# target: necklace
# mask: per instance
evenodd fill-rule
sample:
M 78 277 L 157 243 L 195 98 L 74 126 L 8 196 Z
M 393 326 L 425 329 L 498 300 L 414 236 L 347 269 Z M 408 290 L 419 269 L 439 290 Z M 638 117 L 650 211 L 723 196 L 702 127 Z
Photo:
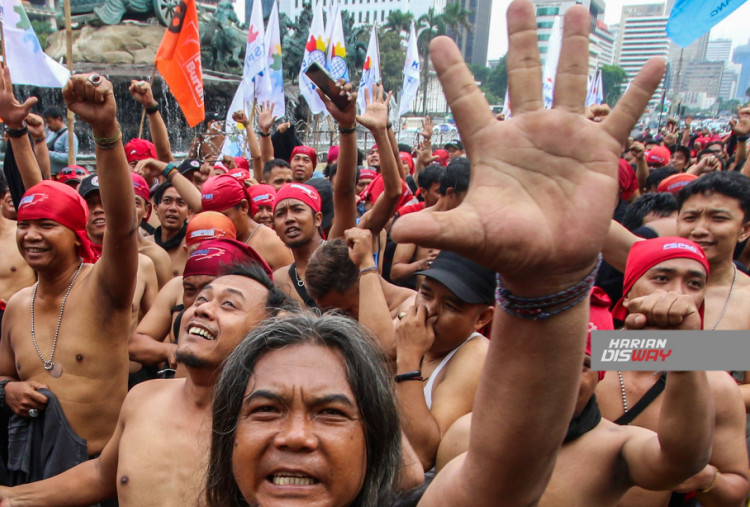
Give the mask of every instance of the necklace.
M 62 374 L 62 365 L 53 361 L 60 328 L 66 301 L 75 283 L 77 278 L 81 271 L 84 262 L 82 262 L 76 272 L 63 298 L 57 323 L 50 357 L 47 361 L 42 354 L 38 346 L 35 334 L 35 322 L 34 309 L 36 296 L 39 283 L 37 280 L 32 292 L 31 307 L 31 335 L 36 351 L 43 363 L 44 369 L 48 371 L 51 376 L 58 379 Z
M 625 385 L 623 377 L 622 372 L 618 370 L 617 372 L 620 385 L 621 389 L 622 402 L 623 404 L 624 412 L 627 413 L 629 409 L 628 407 L 625 388 Z
M 299 278 L 297 268 L 295 263 L 294 267 L 293 272 L 297 286 L 302 287 L 306 286 L 305 285 L 305 281 Z
M 254 230 L 250 233 L 249 237 L 245 240 L 245 244 L 249 244 L 250 241 L 261 225 L 262 224 L 258 223 Z
M 737 267 L 733 263 L 734 271 L 733 278 L 727 298 L 721 313 L 718 319 L 711 329 L 711 330 L 715 330 L 723 318 L 728 308 L 735 286 L 737 275 Z

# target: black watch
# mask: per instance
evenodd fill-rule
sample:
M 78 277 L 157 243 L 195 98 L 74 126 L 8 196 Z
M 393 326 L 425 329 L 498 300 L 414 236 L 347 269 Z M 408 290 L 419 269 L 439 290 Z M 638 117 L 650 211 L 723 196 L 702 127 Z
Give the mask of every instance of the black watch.
M 1 408 L 5 407 L 5 397 L 6 399 L 5 391 L 5 387 L 7 383 L 11 382 L 11 380 L 8 379 L 0 381 L 0 408 Z

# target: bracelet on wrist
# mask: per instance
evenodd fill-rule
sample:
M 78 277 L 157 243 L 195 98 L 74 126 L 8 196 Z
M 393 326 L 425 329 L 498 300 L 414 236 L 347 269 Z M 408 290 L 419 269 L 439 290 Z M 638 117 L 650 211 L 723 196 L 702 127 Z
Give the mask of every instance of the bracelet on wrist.
M 171 179 L 178 170 L 177 169 L 177 164 L 173 162 L 169 162 L 164 169 L 162 173 L 164 177 L 167 181 L 170 181 Z
M 117 125 L 117 132 L 114 136 L 110 137 L 99 137 L 92 133 L 92 137 L 93 137 L 96 147 L 103 149 L 111 149 L 115 147 L 122 139 L 122 133 L 120 129 L 119 122 Z
M 357 124 L 355 123 L 354 127 L 346 128 L 339 126 L 339 133 L 342 134 L 348 134 L 355 133 L 357 129 Z
M 270 132 L 266 133 L 262 132 L 264 131 L 260 131 L 258 132 L 259 136 L 264 137 L 270 137 L 271 135 L 271 133 Z
M 395 375 L 394 380 L 397 383 L 414 380 L 418 381 L 422 381 L 426 380 L 421 376 L 421 370 L 413 370 L 415 371 L 408 372 L 401 374 Z
M 364 268 L 359 271 L 359 277 L 361 277 L 366 274 L 371 273 L 379 273 L 379 270 L 377 266 L 373 266 L 365 268 Z
M 746 134 L 745 136 L 736 136 L 736 139 L 739 141 L 745 142 L 746 141 L 750 138 L 750 134 Z
M 713 465 L 711 465 L 714 470 L 714 475 L 712 480 L 708 487 L 701 490 L 699 492 L 703 494 L 708 493 L 713 490 L 716 486 L 719 478 L 720 473 L 717 467 Z
M 498 273 L 497 277 L 496 303 L 506 312 L 516 317 L 532 320 L 544 320 L 569 310 L 584 300 L 588 295 L 594 283 L 597 273 L 602 261 L 601 255 L 599 255 L 595 266 L 580 282 L 568 288 L 551 295 L 531 298 L 520 297 L 513 294 L 502 285 L 501 277 Z
M 22 127 L 17 129 L 10 128 L 6 128 L 6 132 L 9 138 L 20 138 L 28 134 L 28 128 L 26 123 L 24 120 Z
M 33 138 L 33 140 L 35 143 L 39 143 L 46 142 L 46 138 L 45 137 L 42 137 L 38 138 Z
M 386 126 L 387 129 L 392 129 L 392 122 L 388 122 Z
M 160 105 L 161 104 L 157 103 L 155 105 L 148 107 L 145 108 L 146 113 L 149 115 L 156 114 L 154 113 L 160 112 Z

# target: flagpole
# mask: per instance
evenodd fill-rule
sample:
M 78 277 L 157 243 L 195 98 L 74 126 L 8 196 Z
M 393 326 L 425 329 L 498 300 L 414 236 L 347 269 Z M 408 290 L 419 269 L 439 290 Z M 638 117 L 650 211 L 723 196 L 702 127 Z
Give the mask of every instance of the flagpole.
M 309 104 L 308 105 L 308 111 L 306 127 L 305 142 L 305 143 L 309 144 L 309 134 L 310 130 L 311 114 L 311 110 Z
M 3 60 L 3 64 L 7 66 L 6 50 L 5 46 L 4 29 L 4 20 L 2 14 L 2 9 L 0 9 L 0 40 L 1 52 Z
M 143 106 L 137 138 L 141 139 L 145 121 L 146 112 L 146 108 Z M 150 85 L 154 85 L 153 84 L 157 71 L 155 64 L 149 82 Z M 153 87 L 152 90 L 153 93 Z
M 257 98 L 254 98 L 251 112 L 249 117 L 248 126 L 245 130 L 245 142 L 243 146 L 243 157 L 247 158 L 247 151 L 249 148 L 249 135 L 248 130 L 253 128 L 253 120 L 255 116 L 257 104 Z M 245 107 L 243 104 L 243 110 Z M 246 116 L 247 114 L 246 110 L 245 112 Z
M 72 34 L 71 9 L 71 5 L 70 0 L 64 0 L 65 25 L 66 35 L 66 57 L 68 70 L 72 76 L 73 73 Z M 75 147 L 74 124 L 74 113 L 69 109 L 67 110 L 68 136 L 68 165 L 75 165 Z
M 330 134 L 329 137 L 329 147 L 334 145 L 334 139 L 336 136 L 336 144 L 338 144 L 338 140 L 335 131 L 335 127 L 333 123 L 333 119 L 329 116 L 327 116 Z
M 315 119 L 313 131 L 313 148 L 317 153 L 318 135 L 318 130 L 320 114 L 316 114 Z M 315 165 L 317 165 L 317 161 L 315 161 Z

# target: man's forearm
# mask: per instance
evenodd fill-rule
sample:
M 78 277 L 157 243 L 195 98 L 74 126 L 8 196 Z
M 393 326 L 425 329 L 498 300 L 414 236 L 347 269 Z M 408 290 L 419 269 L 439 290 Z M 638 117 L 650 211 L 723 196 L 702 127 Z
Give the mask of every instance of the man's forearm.
M 399 413 L 402 429 L 420 460 L 424 469 L 428 470 L 433 467 L 441 437 L 440 427 L 428 409 L 425 401 L 422 382 L 414 380 L 397 383 L 396 391 Z M 419 369 L 419 360 L 412 364 L 397 361 L 397 374 L 405 373 Z
M 152 114 L 148 114 L 150 132 L 156 151 L 158 159 L 164 162 L 170 162 L 174 160 L 173 154 L 172 154 L 168 131 L 162 116 L 159 111 Z
M 747 494 L 748 483 L 745 477 L 734 473 L 722 473 L 719 470 L 716 482 L 712 489 L 707 493 L 697 492 L 697 499 L 702 507 L 724 507 L 732 505 L 738 506 L 743 504 Z

